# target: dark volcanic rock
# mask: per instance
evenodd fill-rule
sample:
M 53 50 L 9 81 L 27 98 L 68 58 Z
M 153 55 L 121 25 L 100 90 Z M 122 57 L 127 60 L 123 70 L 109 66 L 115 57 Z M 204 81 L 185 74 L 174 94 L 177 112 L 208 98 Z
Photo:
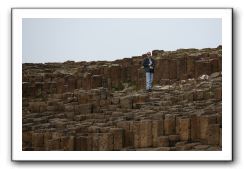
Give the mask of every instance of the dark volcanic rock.
M 145 92 L 145 73 L 142 66 L 144 56 L 137 56 L 111 62 L 107 61 L 89 62 L 78 62 L 68 61 L 63 63 L 23 64 L 22 95 L 23 124 L 22 131 L 23 150 L 29 151 L 58 150 L 70 151 L 117 150 L 142 150 L 165 151 L 185 151 L 189 150 L 200 151 L 215 151 L 222 150 L 222 88 L 221 47 L 211 49 L 209 48 L 199 50 L 195 49 L 181 49 L 174 51 L 153 50 L 153 56 L 156 62 L 153 91 L 149 93 Z

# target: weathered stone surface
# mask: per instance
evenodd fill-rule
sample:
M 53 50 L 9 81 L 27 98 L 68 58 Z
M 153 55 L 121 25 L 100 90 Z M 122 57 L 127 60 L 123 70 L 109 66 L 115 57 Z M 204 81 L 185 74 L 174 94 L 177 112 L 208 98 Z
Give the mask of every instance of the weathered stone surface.
M 33 133 L 32 136 L 32 146 L 35 147 L 43 147 L 44 145 L 44 137 L 43 133 Z
M 155 50 L 152 55 L 156 62 L 152 92 L 145 92 L 145 72 L 142 66 L 144 55 L 112 61 L 74 62 L 36 64 L 28 63 L 23 64 L 22 83 L 22 151 L 111 151 L 127 151 L 131 150 L 146 151 L 222 151 L 222 63 L 221 47 L 209 49 L 181 49 L 174 51 Z
M 120 104 L 121 108 L 131 109 L 132 107 L 133 101 L 133 97 L 131 96 L 124 96 L 126 97 L 121 97 L 120 100 Z
M 40 113 L 45 111 L 47 107 L 46 103 L 44 102 L 29 102 L 29 110 L 33 113 Z
M 220 128 L 220 133 L 219 142 L 219 146 L 222 147 L 222 128 Z
M 124 147 L 124 143 L 125 135 L 124 137 L 125 133 L 125 130 L 121 128 L 111 128 L 110 131 L 112 133 L 113 137 L 113 150 L 120 150 Z
M 167 136 L 162 136 L 158 137 L 158 146 L 161 147 L 168 147 L 169 145 L 169 137 Z
M 47 143 L 47 145 L 46 149 L 50 151 L 59 150 L 61 149 L 60 143 L 60 139 L 51 139 L 53 140 L 49 140 Z
M 32 138 L 32 132 L 23 132 L 22 137 L 22 141 L 25 142 L 31 142 Z
M 134 136 L 134 147 L 137 148 L 141 148 L 141 135 L 140 132 L 141 134 L 140 130 L 141 132 L 140 125 L 141 127 L 140 122 L 135 122 L 133 125 L 133 132 L 135 133 Z
M 201 116 L 200 121 L 200 138 L 202 142 L 206 144 L 208 139 L 209 127 L 211 124 L 215 124 L 216 122 L 216 116 L 212 116 L 206 115 L 208 116 Z
M 161 147 L 157 148 L 157 151 L 171 151 L 171 148 L 169 147 Z
M 209 145 L 198 145 L 194 147 L 195 152 L 196 151 L 200 151 L 207 150 L 209 147 Z
M 135 141 L 134 135 L 135 131 L 134 130 L 134 125 L 136 124 L 133 124 L 133 121 L 121 121 L 117 123 L 117 127 L 124 129 L 125 133 L 124 146 L 127 147 L 133 147 L 134 145 L 134 139 Z
M 208 140 L 207 144 L 212 145 L 219 145 L 220 141 L 220 125 L 218 124 L 211 124 L 213 125 L 209 125 L 208 129 L 207 140 Z
M 75 144 L 74 140 L 75 142 L 74 136 L 65 136 L 67 137 L 62 137 L 60 140 L 60 145 L 64 151 L 73 151 L 74 149 L 74 142 Z
M 91 78 L 91 87 L 92 89 L 100 87 L 102 87 L 102 76 L 100 75 L 93 75 Z
M 171 146 L 175 146 L 175 145 L 179 140 L 180 142 L 180 136 L 178 135 L 170 135 L 169 138 L 169 145 Z
M 88 114 L 92 113 L 92 104 L 86 103 L 88 104 L 84 104 L 74 105 L 74 110 L 75 114 Z
M 165 116 L 164 123 L 164 132 L 165 130 L 164 134 L 167 135 L 171 135 L 176 134 L 176 122 L 175 115 L 170 114 L 166 114 Z
M 201 75 L 206 74 L 210 74 L 211 72 L 211 65 L 209 61 L 207 60 L 198 60 L 200 61 L 195 61 L 195 77 L 199 77 Z
M 97 150 L 104 151 L 109 151 L 113 150 L 114 145 L 113 144 L 113 134 L 111 133 L 102 133 L 99 137 L 99 149 Z
M 152 133 L 153 147 L 157 147 L 158 145 L 157 146 L 158 142 L 158 137 L 162 136 L 164 134 L 163 131 L 164 131 L 163 126 L 163 120 L 153 120 L 152 123 Z
M 140 143 L 140 147 L 151 147 L 153 145 L 152 130 L 152 121 L 150 120 L 144 120 L 140 122 L 140 139 L 141 139 Z
M 179 134 L 180 136 L 180 140 L 185 141 L 189 141 L 191 136 L 190 126 L 191 122 L 189 118 L 181 118 L 179 122 L 180 126 L 180 130 Z
M 191 117 L 191 140 L 194 141 L 198 141 L 200 138 L 200 131 L 199 133 L 200 129 L 200 117 L 199 117 L 195 114 L 194 113 Z

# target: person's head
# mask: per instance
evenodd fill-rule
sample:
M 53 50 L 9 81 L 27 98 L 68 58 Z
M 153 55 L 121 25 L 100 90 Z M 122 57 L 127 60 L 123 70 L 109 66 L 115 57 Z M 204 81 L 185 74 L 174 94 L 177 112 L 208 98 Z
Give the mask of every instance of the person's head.
M 146 53 L 147 57 L 151 57 L 152 55 L 150 51 Z

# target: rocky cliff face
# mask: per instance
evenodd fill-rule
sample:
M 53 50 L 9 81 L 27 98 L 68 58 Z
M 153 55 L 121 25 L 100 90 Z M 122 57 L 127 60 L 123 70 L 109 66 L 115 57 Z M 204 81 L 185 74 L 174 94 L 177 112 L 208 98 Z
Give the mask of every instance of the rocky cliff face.
M 115 61 L 79 62 L 68 61 L 63 63 L 29 64 L 23 64 L 23 82 L 22 86 L 23 106 L 22 118 L 23 128 L 23 150 L 75 150 L 79 151 L 90 150 L 159 150 L 163 151 L 178 150 L 222 150 L 222 83 L 221 66 L 222 50 L 220 45 L 218 48 L 209 48 L 200 50 L 194 49 L 182 49 L 175 51 L 153 51 L 153 56 L 156 61 L 153 92 L 149 93 L 145 92 L 145 74 L 141 64 L 145 56 L 138 56 Z

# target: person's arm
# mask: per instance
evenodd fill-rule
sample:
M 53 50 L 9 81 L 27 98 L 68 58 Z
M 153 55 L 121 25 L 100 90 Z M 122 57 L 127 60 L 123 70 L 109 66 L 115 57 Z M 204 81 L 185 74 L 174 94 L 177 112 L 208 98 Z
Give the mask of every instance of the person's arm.
M 143 64 L 144 68 L 145 67 L 149 66 L 147 64 L 147 59 L 144 59 Z

